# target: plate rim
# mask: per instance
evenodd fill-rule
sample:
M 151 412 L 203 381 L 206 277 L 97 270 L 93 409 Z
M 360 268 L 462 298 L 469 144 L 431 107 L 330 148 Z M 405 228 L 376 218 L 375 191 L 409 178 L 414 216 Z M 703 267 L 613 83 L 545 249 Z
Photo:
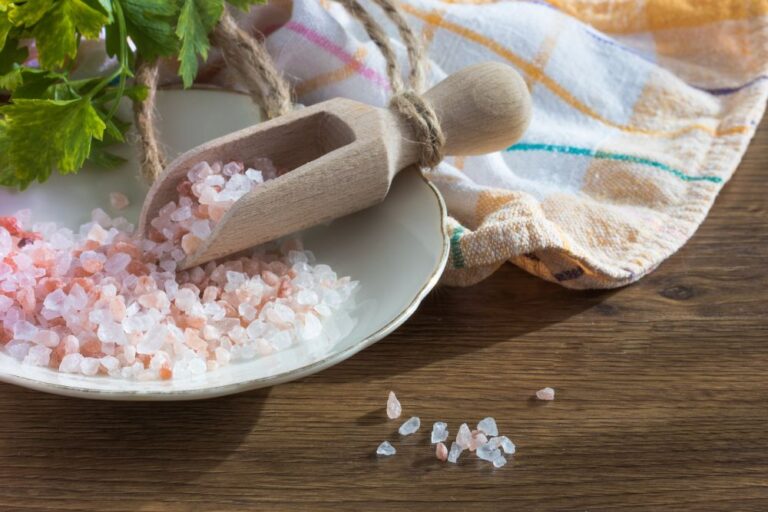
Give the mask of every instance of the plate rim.
M 442 249 L 439 261 L 406 308 L 386 324 L 354 345 L 315 362 L 275 376 L 263 377 L 217 386 L 185 390 L 153 391 L 129 390 L 104 390 L 46 382 L 19 375 L 13 375 L 0 372 L 0 382 L 20 386 L 25 388 L 56 395 L 87 399 L 123 401 L 185 401 L 207 399 L 236 394 L 281 384 L 307 377 L 344 361 L 389 335 L 411 317 L 429 293 L 437 284 L 447 264 L 450 252 L 450 238 L 446 230 L 448 214 L 444 199 L 435 185 L 414 165 L 398 173 L 415 172 L 432 193 L 439 206 L 439 231 L 441 235 Z M 212 86 L 191 88 L 198 90 L 205 90 L 244 96 L 249 96 L 245 93 Z M 160 90 L 174 91 L 179 89 L 173 88 L 165 88 Z

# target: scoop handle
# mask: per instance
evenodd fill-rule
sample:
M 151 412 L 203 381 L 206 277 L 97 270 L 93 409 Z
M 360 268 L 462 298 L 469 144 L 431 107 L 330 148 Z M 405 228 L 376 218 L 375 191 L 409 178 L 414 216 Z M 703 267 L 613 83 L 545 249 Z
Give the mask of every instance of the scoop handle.
M 530 122 L 532 109 L 530 94 L 522 77 L 510 66 L 496 62 L 487 62 L 465 68 L 449 76 L 426 93 L 424 97 L 436 112 L 446 139 L 443 151 L 445 155 L 466 156 L 488 153 L 505 149 L 520 139 Z

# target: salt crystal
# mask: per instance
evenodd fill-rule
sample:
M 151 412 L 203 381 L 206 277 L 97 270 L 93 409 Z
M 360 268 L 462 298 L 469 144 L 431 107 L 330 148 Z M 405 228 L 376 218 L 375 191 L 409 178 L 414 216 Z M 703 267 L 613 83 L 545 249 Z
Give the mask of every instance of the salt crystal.
M 249 168 L 245 173 L 245 176 L 255 184 L 260 184 L 264 182 L 264 179 L 261 171 Z
M 431 443 L 437 443 L 445 441 L 448 437 L 449 433 L 447 429 L 447 423 L 438 421 L 434 423 L 431 435 Z
M 387 415 L 389 419 L 394 419 L 399 418 L 402 412 L 401 404 L 393 391 L 390 391 L 388 397 L 386 408 Z
M 18 340 L 12 340 L 5 345 L 5 349 L 9 355 L 21 363 L 25 359 L 32 345 L 31 343 L 26 342 Z
M 27 321 L 21 320 L 14 325 L 13 329 L 14 337 L 19 340 L 28 341 L 33 341 L 38 331 L 37 327 Z
M 122 210 L 129 206 L 130 202 L 126 195 L 122 193 L 118 192 L 113 192 L 109 194 L 110 203 L 111 207 L 116 210 Z
M 457 434 L 456 439 L 456 443 L 463 449 L 469 448 L 472 439 L 472 435 L 470 430 L 467 424 L 463 423 L 460 427 Z
M 59 345 L 60 341 L 60 337 L 56 332 L 48 330 L 41 330 L 36 333 L 33 341 L 38 344 L 46 347 L 53 348 Z
M 99 359 L 91 357 L 84 357 L 80 363 L 80 372 L 87 376 L 91 376 L 96 375 L 101 364 Z
M 447 461 L 453 463 L 457 463 L 459 457 L 463 449 L 457 442 L 453 442 L 450 449 L 447 459 Z
M 555 390 L 550 387 L 546 387 L 537 391 L 536 394 L 537 399 L 545 401 L 551 401 L 555 399 Z
M 497 448 L 494 448 L 492 444 L 487 443 L 478 447 L 476 451 L 476 455 L 480 458 L 487 461 L 492 462 L 497 456 L 501 455 L 501 451 Z
M 500 453 L 498 453 L 492 460 L 492 462 L 495 468 L 500 468 L 504 466 L 507 462 L 506 458 Z
M 414 416 L 402 424 L 398 430 L 399 434 L 403 436 L 410 435 L 414 433 L 419 429 L 420 425 L 420 418 Z
M 397 450 L 387 441 L 383 441 L 378 447 L 376 451 L 377 455 L 386 456 L 391 456 L 395 454 Z
M 516 446 L 508 437 L 504 436 L 500 436 L 492 439 L 492 441 L 499 440 L 497 447 L 500 446 L 506 454 L 514 454 L 516 451 Z
M 469 449 L 470 451 L 474 451 L 480 446 L 487 443 L 488 441 L 487 437 L 483 433 L 478 430 L 474 430 L 476 431 L 472 431 L 472 438 L 470 442 Z
M 261 248 L 252 258 L 241 257 L 176 273 L 186 254 L 196 251 L 235 201 L 278 173 L 269 160 L 255 159 L 253 168 L 246 170 L 241 163 L 197 163 L 177 186 L 178 198 L 165 204 L 151 222 L 150 239 L 132 238 L 133 226 L 124 218 L 112 219 L 98 208 L 76 234 L 49 222 L 33 225 L 33 240 L 17 245 L 16 232 L 0 226 L 0 323 L 13 338 L 5 341 L 5 351 L 13 357 L 31 364 L 57 366 L 62 372 L 95 375 L 101 372 L 138 381 L 201 375 L 237 359 L 247 359 L 289 349 L 297 343 L 308 342 L 307 353 L 319 352 L 340 329 L 331 321 L 327 335 L 325 321 L 337 311 L 350 296 L 355 284 L 348 278 L 339 278 L 328 265 L 314 265 L 314 256 L 293 239 L 280 243 L 279 253 Z M 109 195 L 113 209 L 127 208 L 129 199 L 118 192 Z M 187 335 L 175 322 L 196 334 Z M 50 348 L 56 348 L 56 356 L 52 358 Z
M 50 348 L 40 345 L 33 345 L 29 350 L 23 361 L 24 364 L 35 366 L 47 366 L 49 362 L 52 351 Z
M 498 436 L 498 429 L 494 418 L 490 417 L 486 417 L 477 424 L 477 430 L 482 432 L 488 436 Z
M 443 442 L 439 442 L 436 446 L 436 457 L 440 460 L 445 462 L 448 458 L 448 451 L 446 446 Z

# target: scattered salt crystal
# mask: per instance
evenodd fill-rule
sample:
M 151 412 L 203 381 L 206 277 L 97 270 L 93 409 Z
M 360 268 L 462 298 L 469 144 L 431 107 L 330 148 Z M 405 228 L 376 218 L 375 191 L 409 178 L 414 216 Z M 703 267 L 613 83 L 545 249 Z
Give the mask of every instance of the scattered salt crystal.
M 431 443 L 437 443 L 445 441 L 448 437 L 449 433 L 447 429 L 447 424 L 444 422 L 434 422 L 431 437 Z
M 122 210 L 129 206 L 130 202 L 126 195 L 122 193 L 118 192 L 113 192 L 109 194 L 110 203 L 111 207 L 115 210 Z
M 264 178 L 263 177 L 262 172 L 254 169 L 248 169 L 245 173 L 246 177 L 254 183 L 256 184 L 260 184 L 264 182 Z
M 498 436 L 498 430 L 497 425 L 494 418 L 490 417 L 486 417 L 477 424 L 477 430 L 482 432 L 488 436 Z
M 453 442 L 450 449 L 449 453 L 447 457 L 447 461 L 453 463 L 457 463 L 459 457 L 463 449 L 457 442 Z
M 25 342 L 18 340 L 12 340 L 5 345 L 5 349 L 9 355 L 21 363 L 25 359 L 32 345 L 31 343 Z
M 536 394 L 537 399 L 545 401 L 551 401 L 555 399 L 555 390 L 550 387 L 546 387 L 537 391 Z
M 456 439 L 456 443 L 463 449 L 468 449 L 472 440 L 472 434 L 467 424 L 463 423 L 460 427 L 457 434 Z
M 487 437 L 481 432 L 477 430 L 472 431 L 472 438 L 470 442 L 469 449 L 470 451 L 474 451 L 480 446 L 487 443 L 488 441 Z
M 497 448 L 493 447 L 493 444 L 486 443 L 486 444 L 479 446 L 475 452 L 478 457 L 484 460 L 491 462 L 498 456 L 501 455 L 501 451 Z
M 14 337 L 19 340 L 28 341 L 33 341 L 38 331 L 37 327 L 27 321 L 21 320 L 14 325 L 13 329 Z
M 397 450 L 387 441 L 383 441 L 378 447 L 376 451 L 377 455 L 386 456 L 391 456 L 395 454 Z
M 415 433 L 419 429 L 420 425 L 420 417 L 412 417 L 401 425 L 398 431 L 400 435 L 406 436 Z
M 514 454 L 516 451 L 516 446 L 508 437 L 504 436 L 493 438 L 500 440 L 500 445 L 503 450 L 505 454 Z
M 436 446 L 436 457 L 440 460 L 445 462 L 448 458 L 448 451 L 446 446 L 443 442 L 439 442 Z
M 500 453 L 499 453 L 492 458 L 492 462 L 495 468 L 500 468 L 504 466 L 507 462 L 506 458 Z
M 402 407 L 394 392 L 390 390 L 388 397 L 386 408 L 387 415 L 389 419 L 394 419 L 399 418 L 402 412 Z

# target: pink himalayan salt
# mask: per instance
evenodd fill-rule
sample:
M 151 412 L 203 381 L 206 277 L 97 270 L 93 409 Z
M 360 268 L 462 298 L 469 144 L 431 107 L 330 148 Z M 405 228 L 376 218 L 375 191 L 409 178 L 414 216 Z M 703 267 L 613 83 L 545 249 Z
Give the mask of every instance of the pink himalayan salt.
M 325 329 L 318 318 L 326 318 L 342 306 L 357 284 L 346 278 L 339 279 L 326 265 L 311 266 L 312 256 L 302 251 L 299 241 L 285 242 L 281 251 L 260 249 L 251 257 L 244 257 L 176 273 L 176 263 L 185 257 L 178 244 L 193 228 L 198 233 L 209 233 L 215 223 L 191 190 L 202 182 L 180 184 L 180 198 L 162 208 L 148 239 L 141 240 L 131 236 L 132 227 L 123 219 L 111 219 L 102 211 L 94 210 L 92 222 L 82 227 L 79 235 L 63 229 L 47 228 L 41 234 L 22 230 L 23 216 L 0 218 L 0 346 L 7 345 L 7 351 L 27 364 L 47 366 L 64 372 L 148 380 L 197 375 L 235 361 L 268 355 L 297 343 L 316 338 Z M 228 177 L 221 177 L 222 164 L 200 164 L 200 179 L 223 183 L 228 192 L 223 200 L 217 190 L 203 183 L 198 189 L 211 195 L 211 206 L 226 208 L 261 181 L 238 175 L 244 166 L 227 166 Z M 234 186 L 229 186 L 226 178 L 238 177 Z
M 472 436 L 468 447 L 470 451 L 475 451 L 478 447 L 483 445 L 487 443 L 488 439 L 484 433 L 474 429 L 471 433 Z
M 439 442 L 436 446 L 436 457 L 441 461 L 446 461 L 448 457 L 448 450 L 446 446 L 443 442 Z
M 545 401 L 551 401 L 555 399 L 555 390 L 550 387 L 546 387 L 537 391 L 536 394 L 537 399 Z
M 118 192 L 113 192 L 109 194 L 110 203 L 111 207 L 115 210 L 119 211 L 124 209 L 130 205 L 130 201 L 125 194 Z
M 386 409 L 387 415 L 389 419 L 395 419 L 399 418 L 402 412 L 402 407 L 394 392 L 390 390 L 387 402 Z
M 472 434 L 467 424 L 463 423 L 458 430 L 456 438 L 456 442 L 459 447 L 463 449 L 468 449 L 472 441 Z

